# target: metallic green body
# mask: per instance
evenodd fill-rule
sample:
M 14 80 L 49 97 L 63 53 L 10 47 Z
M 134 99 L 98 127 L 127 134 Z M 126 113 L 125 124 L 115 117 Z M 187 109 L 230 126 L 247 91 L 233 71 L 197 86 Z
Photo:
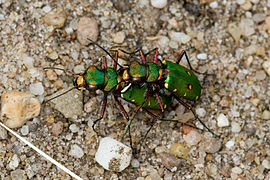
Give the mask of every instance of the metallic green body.
M 170 91 L 174 93 L 176 95 L 183 98 L 194 101 L 198 99 L 201 95 L 201 86 L 199 80 L 191 70 L 184 67 L 178 64 L 169 61 L 165 61 L 164 65 L 167 65 L 166 70 L 167 68 L 168 72 L 165 82 L 165 87 Z M 166 87 L 166 83 L 167 83 L 167 87 Z
M 157 81 L 160 75 L 159 72 L 160 68 L 159 67 L 156 63 L 150 62 L 152 63 L 147 63 L 148 67 L 148 76 L 146 81 L 149 82 L 153 82 Z
M 89 84 L 91 85 L 100 86 L 104 85 L 105 79 L 104 73 L 103 71 L 96 68 L 97 67 L 92 66 L 91 68 L 90 66 L 84 74 L 83 77 L 85 81 L 85 82 L 88 86 Z
M 147 86 L 139 87 L 139 85 L 133 85 L 129 87 L 129 89 L 124 92 L 121 96 L 121 97 L 127 101 L 128 101 L 137 105 L 139 105 L 143 104 L 146 94 L 147 90 Z M 154 96 L 149 96 L 143 106 L 144 108 L 151 109 L 161 110 L 159 105 L 158 102 Z M 164 108 L 168 107 L 172 102 L 172 97 L 162 92 L 159 93 L 159 94 Z
M 106 78 L 107 82 L 104 88 L 104 91 L 108 91 L 108 92 L 115 88 L 117 86 L 118 82 L 118 75 L 116 71 L 112 68 L 109 67 L 105 69 L 106 71 L 105 76 L 105 80 Z
M 129 75 L 134 78 L 139 78 L 148 76 L 147 75 L 147 66 L 137 63 L 134 63 L 130 65 L 129 70 Z

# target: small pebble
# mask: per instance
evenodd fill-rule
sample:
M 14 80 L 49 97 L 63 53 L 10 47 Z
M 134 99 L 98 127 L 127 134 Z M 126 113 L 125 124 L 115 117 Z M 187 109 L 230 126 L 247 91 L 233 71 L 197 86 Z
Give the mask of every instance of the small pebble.
M 139 168 L 140 164 L 139 160 L 137 159 L 133 159 L 131 162 L 131 166 L 134 168 Z
M 237 174 L 241 174 L 242 173 L 242 169 L 238 167 L 233 167 L 232 170 L 233 173 Z
M 221 148 L 222 145 L 220 141 L 216 138 L 208 138 L 204 143 L 204 151 L 207 153 L 214 153 L 218 152 Z
M 23 125 L 25 126 L 22 126 L 21 130 L 20 130 L 23 136 L 26 136 L 29 132 L 29 126 L 27 125 Z
M 240 125 L 236 122 L 232 122 L 231 125 L 231 131 L 235 133 L 239 133 L 241 130 L 241 129 Z
M 186 143 L 190 145 L 190 146 L 198 144 L 201 140 L 201 134 L 195 130 L 191 130 L 188 134 L 183 136 L 184 139 Z
M 8 135 L 7 137 L 7 130 L 0 126 L 0 140 L 3 139 L 7 139 Z
M 70 155 L 76 158 L 80 158 L 83 157 L 84 153 L 83 149 L 79 146 L 75 144 L 73 146 L 72 144 L 69 152 L 69 156 Z
M 159 40 L 158 39 L 158 43 L 160 47 L 164 47 L 168 46 L 169 42 L 169 38 L 166 36 L 161 36 Z
M 268 74 L 269 77 L 270 75 L 270 60 L 266 61 L 265 61 L 262 66 L 263 66 L 264 71 Z
M 231 140 L 229 141 L 224 145 L 228 148 L 232 148 L 234 146 L 235 142 Z
M 12 180 L 26 180 L 27 178 L 25 171 L 20 169 L 15 169 L 17 170 L 12 171 L 10 174 Z
M 207 58 L 207 54 L 205 53 L 201 53 L 197 55 L 197 58 L 202 60 L 206 60 Z
M 46 75 L 49 80 L 53 81 L 57 80 L 57 75 L 53 70 L 49 69 L 47 70 L 46 71 Z
M 244 4 L 246 1 L 247 0 L 236 0 L 236 2 L 240 5 Z
M 239 26 L 241 29 L 242 34 L 245 36 L 250 36 L 255 33 L 255 27 L 254 23 L 252 19 L 242 19 L 239 25 Z
M 113 39 L 114 43 L 116 43 L 120 44 L 124 42 L 125 38 L 125 33 L 123 32 L 117 32 L 114 37 Z
M 253 19 L 256 23 L 260 23 L 264 21 L 266 17 L 266 14 L 262 13 L 258 13 L 253 15 Z
M 129 166 L 131 160 L 132 154 L 132 149 L 129 147 L 109 137 L 106 137 L 101 139 L 98 149 L 95 156 L 95 159 L 104 169 L 117 172 L 120 172 Z
M 18 154 L 14 154 L 11 158 L 9 163 L 8 166 L 10 169 L 15 170 L 19 165 L 20 160 L 19 159 L 17 155 Z
M 58 122 L 53 124 L 52 127 L 51 131 L 54 136 L 59 136 L 62 132 L 64 127 L 64 123 L 60 121 Z
M 151 5 L 156 8 L 162 9 L 163 8 L 167 5 L 167 0 L 151 0 Z
M 55 9 L 55 10 L 48 13 L 43 17 L 44 22 L 48 25 L 53 26 L 56 28 L 60 28 L 64 27 L 66 19 L 66 15 L 65 11 L 61 8 L 59 8 Z
M 214 9 L 218 7 L 218 3 L 215 1 L 214 1 L 210 3 L 209 6 Z
M 58 55 L 56 51 L 52 51 L 48 56 L 50 59 L 54 60 L 58 59 Z
M 97 98 L 96 97 L 92 97 L 87 103 L 85 103 L 84 107 L 84 111 L 88 113 L 90 113 L 96 110 L 97 100 Z
M 29 89 L 32 94 L 37 95 L 43 95 L 44 93 L 44 88 L 41 82 L 36 82 L 38 83 L 30 84 Z
M 239 28 L 236 24 L 232 23 L 228 25 L 228 30 L 231 35 L 235 41 L 237 43 L 240 39 L 242 32 L 241 33 L 241 28 Z
M 83 45 L 87 45 L 91 43 L 88 39 L 89 38 L 94 41 L 97 41 L 99 30 L 98 32 L 98 27 L 97 22 L 93 19 L 87 17 L 83 17 L 79 19 L 77 30 L 77 38 L 79 42 Z
M 80 128 L 75 124 L 71 124 L 73 125 L 70 125 L 69 129 L 70 129 L 72 133 L 74 133 L 78 132 Z
M 10 91 L 3 94 L 2 93 L 1 104 L 1 117 L 6 117 L 2 119 L 4 123 L 5 124 L 10 128 L 18 128 L 22 126 L 26 121 L 35 117 L 39 115 L 41 106 L 40 101 L 31 94 L 29 93 L 20 92 L 14 91 Z
M 261 70 L 262 71 L 257 71 L 255 75 L 255 78 L 260 81 L 265 79 L 266 77 L 266 76 L 265 72 Z
M 5 16 L 2 14 L 0 14 L 0 21 L 4 21 L 5 20 Z
M 263 167 L 267 169 L 270 169 L 270 162 L 266 159 L 265 158 L 262 162 Z
M 218 127 L 224 127 L 229 126 L 229 121 L 227 117 L 223 114 L 220 114 L 217 119 Z
M 191 37 L 182 32 L 173 32 L 175 31 L 171 32 L 170 31 L 169 35 L 171 39 L 172 40 L 176 41 L 180 43 L 186 44 L 187 43 L 191 40 Z
M 180 143 L 176 144 L 171 144 L 170 148 L 169 153 L 176 156 L 180 158 L 184 158 L 186 159 L 190 151 L 190 148 L 184 146 L 186 145 L 182 144 L 179 144 Z
M 270 111 L 266 110 L 264 110 L 262 114 L 261 118 L 265 120 L 270 120 Z
M 268 31 L 269 34 L 270 32 L 270 16 L 267 16 L 265 19 L 265 24 L 266 28 Z M 269 1 L 270 3 L 270 0 Z
M 177 169 L 182 162 L 182 160 L 178 158 L 174 155 L 164 152 L 158 154 L 162 161 L 162 163 L 167 169 L 171 170 L 175 167 L 177 167 Z

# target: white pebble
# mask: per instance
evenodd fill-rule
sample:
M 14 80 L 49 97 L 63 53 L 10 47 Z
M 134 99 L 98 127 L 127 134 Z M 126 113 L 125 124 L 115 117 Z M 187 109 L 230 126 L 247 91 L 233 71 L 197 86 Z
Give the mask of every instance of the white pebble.
M 266 159 L 265 159 L 262 161 L 262 165 L 265 167 L 263 168 L 270 169 L 270 162 Z
M 85 71 L 85 68 L 83 64 L 81 64 L 74 67 L 74 72 L 77 74 L 81 73 Z
M 236 174 L 241 174 L 242 173 L 242 169 L 238 167 L 234 167 L 233 169 L 232 167 L 232 172 Z
M 236 122 L 232 122 L 231 127 L 232 125 L 231 131 L 235 133 L 239 133 L 241 130 L 241 129 L 240 125 Z
M 161 37 L 158 41 L 159 46 L 162 47 L 167 47 L 169 42 L 169 38 L 165 36 L 161 36 Z
M 69 155 L 70 155 L 76 158 L 80 158 L 83 157 L 84 153 L 82 149 L 82 148 L 75 144 L 73 146 L 72 144 L 70 151 L 69 150 Z
M 170 31 L 169 35 L 171 39 L 172 40 L 185 44 L 191 40 L 191 37 L 182 32 L 173 32 L 175 31 L 171 32 Z
M 20 130 L 23 136 L 24 134 L 24 136 L 27 135 L 29 132 L 29 126 L 27 125 L 23 125 L 25 126 L 22 126 L 21 130 Z
M 79 131 L 79 127 L 75 124 L 71 124 L 73 125 L 70 125 L 69 129 L 70 129 L 72 133 L 75 133 Z
M 262 66 L 263 66 L 264 69 L 266 73 L 270 76 L 270 60 L 266 61 L 265 61 Z
M 196 131 L 193 130 L 191 131 L 186 135 L 185 134 L 183 138 L 186 143 L 191 146 L 194 145 L 198 144 L 201 140 L 201 134 Z
M 237 0 L 237 3 L 240 5 L 244 4 L 246 1 L 244 0 Z
M 131 160 L 132 154 L 132 149 L 129 147 L 115 140 L 110 137 L 104 137 L 106 138 L 102 138 L 99 146 L 95 156 L 95 159 L 104 169 L 112 171 L 120 172 L 129 166 Z
M 224 127 L 229 126 L 229 122 L 227 117 L 223 114 L 220 114 L 217 119 L 218 127 Z
M 49 13 L 51 11 L 51 7 L 47 5 L 48 6 L 45 6 L 41 9 L 45 12 L 43 13 Z
M 225 144 L 226 148 L 232 148 L 234 146 L 235 142 L 231 140 L 229 141 Z
M 156 8 L 160 8 L 160 9 L 165 7 L 167 4 L 167 0 L 151 0 L 151 5 Z
M 114 37 L 113 41 L 115 42 L 113 43 L 117 43 L 120 44 L 124 42 L 125 38 L 125 33 L 121 31 L 119 32 L 117 32 Z
M 214 1 L 210 3 L 210 7 L 214 9 L 218 7 L 218 3 L 215 1 Z
M 18 154 L 14 154 L 10 160 L 9 164 L 8 165 L 9 168 L 13 170 L 14 170 L 18 167 L 19 163 L 19 159 L 17 155 Z
M 36 82 L 38 83 L 30 84 L 30 85 L 29 89 L 32 94 L 37 95 L 42 95 L 44 92 L 44 88 L 41 82 Z
M 207 54 L 205 53 L 201 53 L 197 55 L 197 58 L 202 60 L 206 60 L 207 58 Z
M 196 109 L 196 114 L 200 117 L 205 117 L 206 113 L 206 110 L 203 108 L 200 108 Z

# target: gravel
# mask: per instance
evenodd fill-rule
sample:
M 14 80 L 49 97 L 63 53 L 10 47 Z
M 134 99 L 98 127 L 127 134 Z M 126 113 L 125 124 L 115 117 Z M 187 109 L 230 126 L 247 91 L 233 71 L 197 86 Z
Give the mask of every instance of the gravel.
M 198 71 L 216 75 L 215 77 L 202 74 L 197 74 L 202 84 L 202 95 L 197 102 L 187 102 L 194 107 L 200 118 L 212 131 L 221 136 L 223 141 L 216 142 L 210 132 L 197 130 L 198 134 L 189 138 L 184 137 L 181 125 L 170 122 L 156 122 L 141 147 L 141 151 L 126 169 L 120 173 L 104 170 L 94 159 L 101 136 L 95 134 L 91 127 L 93 122 L 100 117 L 103 94 L 99 91 L 92 94 L 84 93 L 84 99 L 80 91 L 74 90 L 48 103 L 42 103 L 40 115 L 22 124 L 15 131 L 20 134 L 84 179 L 99 177 L 103 179 L 224 179 L 269 179 L 270 137 L 269 121 L 270 73 L 270 46 L 269 42 L 270 30 L 269 0 L 262 1 L 256 0 L 219 1 L 201 0 L 196 1 L 132 0 L 68 1 L 60 4 L 56 1 L 7 1 L 0 1 L 0 94 L 13 90 L 33 93 L 41 102 L 72 87 L 75 73 L 80 73 L 91 65 L 102 67 L 102 56 L 107 56 L 108 66 L 112 67 L 113 61 L 100 49 L 90 44 L 86 38 L 90 37 L 97 42 L 108 51 L 114 46 L 120 46 L 132 52 L 141 47 L 145 53 L 157 47 L 159 51 L 158 59 L 175 61 L 182 49 L 186 50 L 193 69 Z M 69 179 L 71 178 L 0 127 L 0 179 Z M 96 130 L 101 134 L 112 137 L 129 146 L 129 136 L 123 137 L 123 132 L 127 123 L 113 97 L 109 96 L 104 118 L 96 124 Z M 138 149 L 140 140 L 151 125 L 151 117 L 144 111 L 139 111 L 132 124 L 131 131 L 134 148 Z M 181 116 L 189 112 L 175 100 L 163 114 L 164 118 L 189 120 L 198 127 L 203 128 L 200 122 Z M 177 157 L 171 160 L 177 163 L 180 158 L 179 170 L 166 168 L 167 164 L 161 161 L 160 153 L 168 153 Z M 121 100 L 122 105 L 129 110 L 128 114 L 132 115 L 136 107 L 132 104 Z M 128 64 L 140 57 L 137 53 L 133 58 L 128 59 L 121 57 L 121 64 Z M 44 67 L 60 67 L 65 71 L 55 70 L 47 72 Z M 153 53 L 146 57 L 152 61 Z M 76 145 L 75 152 L 70 151 Z M 183 158 L 187 163 L 182 163 Z M 180 62 L 186 65 L 186 61 Z

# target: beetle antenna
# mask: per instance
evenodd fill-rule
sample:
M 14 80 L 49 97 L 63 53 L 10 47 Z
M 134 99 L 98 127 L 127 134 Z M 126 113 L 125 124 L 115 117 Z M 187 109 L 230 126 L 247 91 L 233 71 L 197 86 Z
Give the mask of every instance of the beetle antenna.
M 90 42 L 97 46 L 101 49 L 108 55 L 112 58 L 111 59 L 120 67 L 122 68 L 124 67 L 120 65 L 112 56 L 108 51 L 96 42 L 90 39 L 90 38 L 86 38 L 90 41 L 92 41 Z
M 49 99 L 43 102 L 44 104 L 50 101 L 52 101 L 52 100 L 57 98 L 65 94 L 66 94 L 71 91 L 77 88 L 75 86 L 62 93 L 58 95 L 56 95 L 56 96 Z

